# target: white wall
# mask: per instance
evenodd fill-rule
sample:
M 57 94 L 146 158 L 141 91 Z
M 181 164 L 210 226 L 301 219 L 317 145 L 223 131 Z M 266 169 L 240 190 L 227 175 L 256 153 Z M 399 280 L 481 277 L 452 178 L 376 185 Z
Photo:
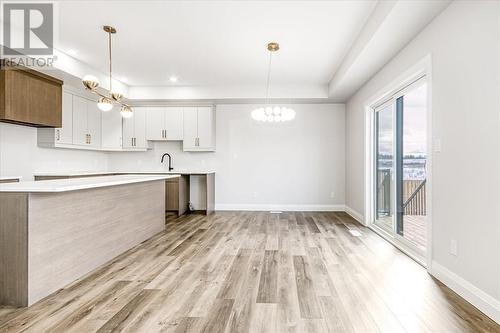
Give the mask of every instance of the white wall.
M 159 142 L 155 143 L 154 150 L 142 153 L 110 153 L 109 166 L 111 170 L 148 170 L 162 168 L 159 161 L 164 151 L 172 154 L 174 168 L 199 168 L 216 170 L 216 204 L 218 209 L 338 209 L 342 209 L 345 201 L 345 106 L 337 104 L 321 104 L 317 105 L 297 104 L 291 106 L 298 112 L 295 121 L 277 124 L 256 122 L 250 117 L 250 113 L 257 105 L 240 104 L 238 105 L 218 105 L 216 113 L 217 152 L 213 153 L 184 153 L 180 142 L 163 143 Z
M 450 280 L 460 280 L 461 288 L 480 294 L 497 308 L 488 314 L 499 319 L 500 280 L 500 239 L 499 130 L 499 1 L 455 1 L 348 101 L 346 108 L 346 177 L 347 183 L 346 204 L 359 213 L 364 214 L 364 110 L 366 101 L 429 53 L 432 57 L 432 109 L 433 137 L 442 141 L 442 153 L 433 153 L 433 186 L 432 190 L 433 222 L 432 254 L 435 270 L 439 267 Z M 450 241 L 453 237 L 458 241 L 458 257 L 450 255 Z
M 81 151 L 77 150 L 41 148 L 37 147 L 37 128 L 1 123 L 0 124 L 0 176 L 21 176 L 23 181 L 33 180 L 33 173 L 40 172 L 51 171 L 51 172 L 83 170 L 95 171 L 107 169 L 107 155 L 103 152 Z

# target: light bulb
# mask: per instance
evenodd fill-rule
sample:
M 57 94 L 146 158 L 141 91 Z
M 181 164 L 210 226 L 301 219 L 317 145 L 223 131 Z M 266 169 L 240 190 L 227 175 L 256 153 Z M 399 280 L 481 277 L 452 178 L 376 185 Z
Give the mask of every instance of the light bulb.
M 131 118 L 133 116 L 133 112 L 131 108 L 127 106 L 122 106 L 120 113 L 123 118 Z
M 111 100 L 105 97 L 100 97 L 97 103 L 98 107 L 101 111 L 106 112 L 110 111 L 113 107 L 113 104 Z

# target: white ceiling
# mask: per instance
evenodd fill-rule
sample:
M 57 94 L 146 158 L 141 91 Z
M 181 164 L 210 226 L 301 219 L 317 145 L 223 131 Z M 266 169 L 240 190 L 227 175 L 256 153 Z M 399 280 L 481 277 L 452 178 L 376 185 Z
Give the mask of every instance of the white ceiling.
M 98 1 L 59 1 L 59 49 L 63 51 L 76 50 L 75 58 L 103 71 L 107 71 L 107 46 L 106 36 L 100 27 L 105 24 L 115 26 L 119 32 L 113 37 L 114 70 L 117 78 L 132 86 L 163 86 L 174 85 L 167 80 L 172 74 L 180 77 L 175 86 L 233 86 L 264 85 L 266 77 L 268 54 L 265 48 L 268 41 L 279 41 L 281 49 L 274 59 L 272 84 L 327 84 L 336 70 L 369 17 L 377 2 L 369 1 Z
M 267 42 L 278 41 L 282 47 L 273 59 L 271 87 L 271 98 L 313 102 L 345 102 L 440 13 L 447 7 L 451 0 L 427 0 L 271 1 L 128 1 L 58 1 L 59 21 L 59 37 L 56 47 L 61 55 L 56 65 L 63 73 L 71 74 L 76 83 L 90 68 L 102 79 L 103 85 L 107 87 L 107 36 L 102 30 L 102 25 L 112 25 L 119 31 L 113 38 L 113 70 L 116 78 L 123 82 L 121 92 L 130 99 L 163 101 L 208 100 L 222 102 L 244 100 L 258 100 L 264 97 L 268 61 Z M 178 83 L 169 82 L 169 76 L 179 77 Z M 76 51 L 72 58 L 65 55 L 70 50 Z

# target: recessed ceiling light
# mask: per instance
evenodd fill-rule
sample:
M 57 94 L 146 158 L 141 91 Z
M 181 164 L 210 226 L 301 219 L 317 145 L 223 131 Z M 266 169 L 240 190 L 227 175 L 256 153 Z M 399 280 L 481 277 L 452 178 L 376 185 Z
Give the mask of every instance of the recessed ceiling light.
M 72 55 L 70 56 L 75 56 L 77 53 L 77 51 L 73 49 L 69 49 L 67 52 L 67 54 Z
M 178 78 L 175 76 L 170 76 L 169 81 L 173 83 L 174 83 L 178 81 Z

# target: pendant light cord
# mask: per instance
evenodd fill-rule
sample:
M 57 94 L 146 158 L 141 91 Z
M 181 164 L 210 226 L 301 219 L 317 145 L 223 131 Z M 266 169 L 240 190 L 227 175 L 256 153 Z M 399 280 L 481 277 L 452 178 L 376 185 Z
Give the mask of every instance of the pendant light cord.
M 109 43 L 108 41 L 109 51 L 109 70 L 110 88 L 110 93 L 112 93 L 112 51 L 111 36 L 111 32 L 108 32 L 108 37 Z
M 271 71 L 272 57 L 272 53 L 274 52 L 269 51 L 269 55 L 268 72 L 267 78 L 266 95 L 266 103 L 268 106 L 269 102 L 269 95 L 270 85 Z

